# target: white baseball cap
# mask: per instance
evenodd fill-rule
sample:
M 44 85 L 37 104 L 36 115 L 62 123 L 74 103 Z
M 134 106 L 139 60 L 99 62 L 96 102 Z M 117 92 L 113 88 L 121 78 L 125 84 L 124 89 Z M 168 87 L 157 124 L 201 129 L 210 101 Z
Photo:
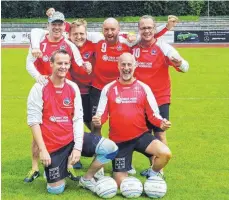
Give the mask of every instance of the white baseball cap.
M 57 11 L 53 13 L 53 15 L 48 18 L 48 22 L 51 23 L 53 23 L 55 21 L 63 21 L 64 23 L 65 19 L 64 14 L 58 11 Z

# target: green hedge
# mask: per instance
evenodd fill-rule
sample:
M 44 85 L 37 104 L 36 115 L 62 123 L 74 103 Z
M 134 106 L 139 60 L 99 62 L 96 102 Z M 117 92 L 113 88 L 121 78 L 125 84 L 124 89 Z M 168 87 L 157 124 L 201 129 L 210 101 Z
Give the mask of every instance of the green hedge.
M 208 1 L 203 1 L 191 3 L 184 1 L 122 1 L 124 2 L 118 1 L 2 1 L 1 4 L 2 8 L 1 10 L 2 18 L 41 18 L 45 17 L 45 12 L 48 8 L 53 7 L 58 10 L 64 13 L 67 18 L 75 18 L 82 17 L 86 18 L 91 17 L 112 17 L 135 16 L 141 16 L 147 14 L 155 16 L 166 16 L 170 14 L 179 15 L 177 16 L 186 15 L 207 15 Z M 221 1 L 217 2 L 209 1 L 210 15 L 229 15 L 229 2 L 223 2 Z

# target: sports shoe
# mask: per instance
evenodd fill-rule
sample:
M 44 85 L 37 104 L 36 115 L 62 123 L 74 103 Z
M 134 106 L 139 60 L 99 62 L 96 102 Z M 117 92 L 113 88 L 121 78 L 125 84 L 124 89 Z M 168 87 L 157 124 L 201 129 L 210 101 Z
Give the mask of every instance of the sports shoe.
M 79 181 L 80 177 L 79 175 L 78 177 L 74 169 L 72 168 L 68 168 L 67 172 L 68 170 L 68 176 L 71 180 L 75 181 Z
M 98 170 L 94 176 L 94 178 L 99 179 L 103 177 L 104 177 L 104 168 L 103 167 L 99 170 Z
M 128 171 L 128 175 L 129 174 L 133 175 L 136 174 L 136 170 L 135 169 L 131 164 L 132 169 Z
M 163 172 L 159 172 L 157 176 L 159 176 L 164 180 L 166 180 L 166 178 Z
M 147 168 L 149 169 L 146 169 L 141 172 L 140 173 L 141 176 L 147 176 L 145 177 L 149 176 L 149 175 L 151 168 Z
M 164 180 L 166 180 L 166 178 L 163 172 L 159 172 L 153 175 L 151 175 L 153 174 L 149 172 L 146 176 L 147 179 L 152 176 L 158 176 L 162 178 Z
M 94 194 L 95 190 L 96 182 L 94 178 L 93 178 L 89 180 L 85 179 L 82 177 L 81 177 L 79 181 L 79 185 L 83 187 L 84 188 L 85 188 L 93 192 Z
M 73 168 L 76 169 L 82 169 L 83 167 L 81 162 L 79 161 L 73 165 Z
M 40 176 L 40 172 L 38 171 L 32 170 L 31 169 L 24 180 L 24 182 L 28 182 L 26 183 L 31 182 Z

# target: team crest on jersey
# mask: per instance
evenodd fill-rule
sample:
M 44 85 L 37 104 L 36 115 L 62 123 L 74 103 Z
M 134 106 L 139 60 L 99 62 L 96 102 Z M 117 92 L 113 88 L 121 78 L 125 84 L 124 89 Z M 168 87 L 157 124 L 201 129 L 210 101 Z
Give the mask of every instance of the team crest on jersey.
M 105 61 L 109 60 L 108 59 L 108 56 L 107 55 L 103 55 L 102 59 Z
M 49 120 L 52 122 L 56 122 L 56 120 L 55 116 L 50 116 Z
M 66 106 L 70 106 L 71 104 L 71 102 L 70 97 L 69 99 L 68 97 L 63 100 L 63 105 Z
M 121 51 L 122 50 L 122 46 L 120 45 L 118 45 L 117 48 L 118 51 Z
M 83 58 L 88 59 L 90 57 L 90 53 L 88 52 L 87 52 L 83 54 Z
M 60 46 L 61 51 L 62 50 L 65 50 L 67 48 L 65 47 L 67 46 L 64 45 Z
M 42 58 L 44 62 L 48 62 L 49 61 L 49 57 L 46 55 L 42 57 Z
M 116 97 L 115 102 L 118 104 L 122 103 L 122 99 L 120 97 Z
M 156 50 L 153 49 L 151 52 L 152 55 L 156 55 L 157 51 L 156 53 Z

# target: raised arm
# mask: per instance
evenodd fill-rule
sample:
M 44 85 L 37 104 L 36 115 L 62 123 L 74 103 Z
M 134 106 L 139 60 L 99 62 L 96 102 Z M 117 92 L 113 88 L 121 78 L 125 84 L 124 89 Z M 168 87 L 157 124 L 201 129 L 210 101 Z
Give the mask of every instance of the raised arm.
M 186 60 L 182 58 L 177 50 L 169 44 L 161 40 L 157 42 L 161 43 L 159 44 L 164 54 L 167 58 L 168 60 L 168 64 L 172 66 L 179 72 L 184 72 L 184 73 L 188 71 L 189 69 L 189 64 Z
M 47 30 L 35 28 L 31 30 L 31 50 L 32 56 L 36 58 L 41 57 L 42 57 L 42 53 L 40 49 L 40 43 L 48 32 Z

